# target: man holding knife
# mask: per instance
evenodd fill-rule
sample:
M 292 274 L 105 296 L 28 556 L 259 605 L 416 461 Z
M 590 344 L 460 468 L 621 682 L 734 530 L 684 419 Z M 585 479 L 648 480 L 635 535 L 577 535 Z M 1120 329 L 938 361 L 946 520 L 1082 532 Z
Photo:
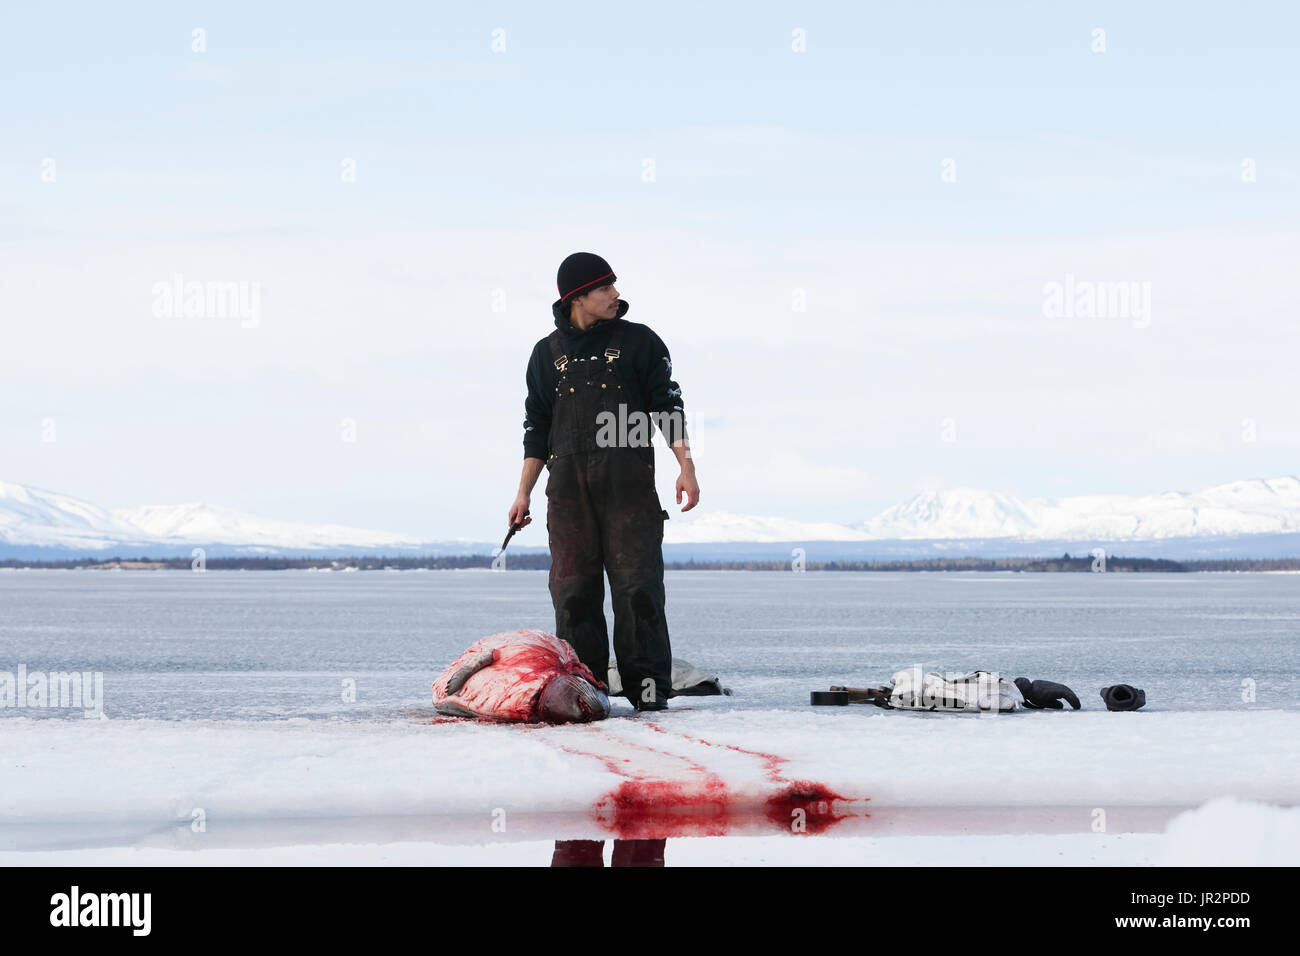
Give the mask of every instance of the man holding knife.
M 556 618 L 556 635 L 572 644 L 582 662 L 600 678 L 609 671 L 609 640 L 604 612 L 604 574 L 608 572 L 614 615 L 614 650 L 625 695 L 638 711 L 664 709 L 671 694 L 671 645 L 666 622 L 662 538 L 667 512 L 662 509 L 655 486 L 652 435 L 657 424 L 679 463 L 675 497 L 685 513 L 698 503 L 699 490 L 687 440 L 681 391 L 671 376 L 671 358 L 661 338 L 647 326 L 622 319 L 630 305 L 618 297 L 615 274 L 602 257 L 580 251 L 564 259 L 556 275 L 560 298 L 552 306 L 556 330 L 535 345 L 528 365 L 523 469 L 518 494 L 507 515 L 510 528 L 527 526 L 531 492 L 544 466 L 549 470 L 547 523 L 552 562 L 549 582 Z

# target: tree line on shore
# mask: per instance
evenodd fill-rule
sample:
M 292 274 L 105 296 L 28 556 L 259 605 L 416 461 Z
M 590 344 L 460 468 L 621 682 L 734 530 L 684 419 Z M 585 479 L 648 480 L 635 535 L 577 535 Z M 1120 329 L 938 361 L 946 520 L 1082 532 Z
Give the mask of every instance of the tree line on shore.
M 1090 556 L 1073 557 L 1067 553 L 1059 558 L 1026 557 L 993 559 L 972 557 L 907 560 L 861 560 L 803 561 L 799 568 L 809 571 L 1011 571 L 1034 572 L 1143 572 L 1176 573 L 1218 571 L 1258 572 L 1275 571 L 1300 571 L 1300 558 L 1171 560 L 1107 555 L 1103 563 Z M 494 561 L 511 570 L 548 570 L 551 564 L 549 553 L 509 555 L 505 563 L 488 555 L 327 558 L 291 557 L 209 557 L 203 564 L 209 570 L 273 571 L 278 570 L 425 570 L 486 569 L 494 567 Z M 0 559 L 0 568 L 63 569 L 190 570 L 194 563 L 188 558 L 113 557 L 109 558 L 90 558 L 43 561 L 16 559 Z M 666 570 L 796 570 L 791 561 L 734 560 L 692 561 L 665 562 Z

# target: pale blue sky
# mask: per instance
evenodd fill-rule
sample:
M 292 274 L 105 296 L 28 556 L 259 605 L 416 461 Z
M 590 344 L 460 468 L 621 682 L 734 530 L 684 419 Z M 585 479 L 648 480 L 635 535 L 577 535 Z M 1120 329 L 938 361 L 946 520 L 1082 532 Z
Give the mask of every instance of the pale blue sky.
M 293 520 L 342 523 L 433 536 L 493 537 L 518 483 L 524 361 L 549 326 L 556 264 L 578 248 L 601 253 L 615 266 L 631 319 L 652 325 L 670 346 L 689 415 L 698 417 L 702 507 L 813 520 L 858 521 L 922 488 L 965 485 L 1029 495 L 1162 491 L 1300 471 L 1294 385 L 1300 168 L 1296 7 L 1284 3 L 722 4 L 251 4 L 222 2 L 11 7 L 0 40 L 0 306 L 9 346 L 0 357 L 0 478 L 73 494 L 109 506 L 203 500 Z M 259 283 L 262 313 L 256 329 L 223 319 L 156 319 L 150 288 L 178 273 L 191 280 Z M 1151 283 L 1152 320 L 1043 318 L 1042 286 L 1065 277 Z M 660 451 L 661 498 L 671 500 L 672 457 Z M 339 441 L 341 419 L 357 421 L 357 442 Z M 1092 53 L 1093 28 L 1105 29 L 1106 52 Z M 791 51 L 793 30 L 806 30 L 807 52 Z M 205 30 L 206 52 L 191 51 L 192 29 Z M 808 312 L 791 312 L 794 290 L 807 294 Z M 356 182 L 341 180 L 343 161 L 355 160 Z

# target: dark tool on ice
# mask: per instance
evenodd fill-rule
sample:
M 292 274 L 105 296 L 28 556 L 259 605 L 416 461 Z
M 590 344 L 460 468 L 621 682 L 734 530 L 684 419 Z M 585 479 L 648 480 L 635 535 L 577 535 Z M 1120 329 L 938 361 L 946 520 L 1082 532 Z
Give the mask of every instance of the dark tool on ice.
M 1125 684 L 1111 686 L 1101 689 L 1100 695 L 1109 711 L 1136 711 L 1145 705 L 1146 699 L 1145 690 Z
M 1068 687 L 1060 683 L 1044 680 L 1033 680 L 1021 677 L 1014 680 L 1017 689 L 1021 692 L 1026 707 L 1032 709 L 1063 709 L 1062 700 L 1068 702 L 1074 710 L 1080 709 L 1081 705 L 1077 695 Z
M 501 552 L 503 552 L 514 534 L 523 527 L 523 521 L 511 525 L 501 547 Z M 522 517 L 527 518 L 530 514 L 530 509 L 526 509 Z
M 832 688 L 828 691 L 811 691 L 810 704 L 816 706 L 847 706 L 850 701 L 850 695 L 843 689 Z
M 888 687 L 872 688 L 858 688 L 836 685 L 832 685 L 829 690 L 830 694 L 843 694 L 847 703 L 869 703 L 892 710 L 892 706 L 889 702 L 892 688 Z M 815 699 L 812 703 L 818 703 Z

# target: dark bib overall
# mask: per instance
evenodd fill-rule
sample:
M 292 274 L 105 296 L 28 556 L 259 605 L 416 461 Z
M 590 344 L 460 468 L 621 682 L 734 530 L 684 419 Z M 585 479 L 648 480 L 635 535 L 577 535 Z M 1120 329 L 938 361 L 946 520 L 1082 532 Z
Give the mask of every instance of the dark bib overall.
M 655 486 L 654 455 L 647 428 L 640 434 L 626 423 L 631 415 L 617 371 L 624 324 L 619 321 L 602 356 L 567 356 L 559 330 L 548 339 L 559 376 L 549 437 L 547 525 L 552 562 L 548 581 L 556 616 L 556 635 L 569 642 L 598 679 L 605 680 L 609 666 L 609 640 L 604 612 L 604 573 L 609 577 L 614 619 L 613 645 L 624 693 L 631 702 L 671 697 L 671 651 L 666 621 L 662 540 L 667 512 L 662 509 Z M 639 443 L 633 446 L 623 439 L 629 436 Z

